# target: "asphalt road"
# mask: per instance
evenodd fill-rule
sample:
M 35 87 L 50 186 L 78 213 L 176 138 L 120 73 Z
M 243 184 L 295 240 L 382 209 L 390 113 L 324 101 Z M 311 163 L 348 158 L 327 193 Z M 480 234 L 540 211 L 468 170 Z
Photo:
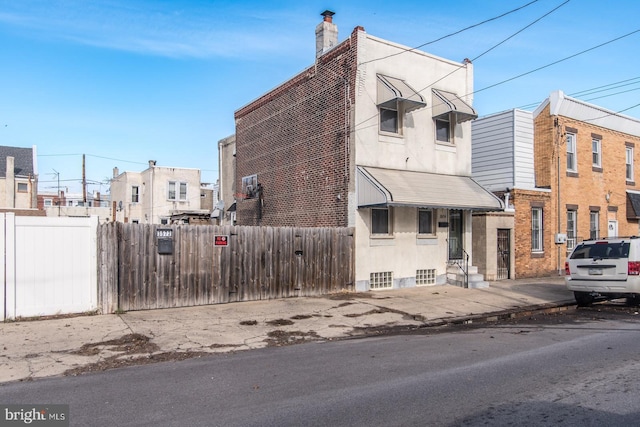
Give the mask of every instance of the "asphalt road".
M 534 317 L 496 325 L 468 325 L 449 330 L 430 330 L 419 333 L 272 348 L 152 365 L 133 367 L 74 377 L 64 377 L 0 385 L 0 403 L 70 403 L 72 426 L 437 426 L 561 425 L 578 426 L 630 426 L 639 424 L 638 394 L 640 387 L 640 318 L 635 309 L 623 309 L 615 305 L 601 305 L 590 309 Z

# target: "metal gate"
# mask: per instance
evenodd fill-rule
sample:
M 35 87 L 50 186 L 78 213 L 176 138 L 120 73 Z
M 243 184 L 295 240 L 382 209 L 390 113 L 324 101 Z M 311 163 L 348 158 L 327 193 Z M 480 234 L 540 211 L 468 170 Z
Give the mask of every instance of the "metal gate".
M 497 229 L 497 280 L 510 278 L 510 229 Z

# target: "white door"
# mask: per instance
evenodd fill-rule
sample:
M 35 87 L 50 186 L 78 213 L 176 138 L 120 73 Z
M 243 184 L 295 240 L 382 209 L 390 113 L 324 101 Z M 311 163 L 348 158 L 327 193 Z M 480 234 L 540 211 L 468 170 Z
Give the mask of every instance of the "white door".
M 618 233 L 618 225 L 617 220 L 609 220 L 608 223 L 608 237 L 617 237 Z

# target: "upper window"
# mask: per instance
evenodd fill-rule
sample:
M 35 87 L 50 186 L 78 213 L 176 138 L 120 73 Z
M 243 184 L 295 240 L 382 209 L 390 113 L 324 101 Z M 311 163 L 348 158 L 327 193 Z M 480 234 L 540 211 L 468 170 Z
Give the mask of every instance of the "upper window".
M 434 217 L 434 211 L 430 209 L 418 209 L 418 233 L 425 235 L 435 235 Z
M 577 172 L 576 147 L 576 138 L 574 134 L 568 133 L 566 135 L 567 164 L 567 172 Z
M 380 131 L 399 134 L 401 129 L 400 122 L 400 117 L 397 110 L 394 110 L 380 107 Z
M 442 117 L 435 119 L 435 124 L 436 140 L 440 142 L 444 142 L 451 143 L 453 142 L 451 138 L 451 124 L 450 120 L 446 117 Z
M 139 187 L 137 186 L 132 186 L 131 190 L 132 195 L 131 202 L 134 203 L 138 203 L 139 201 Z
M 253 174 L 255 175 L 246 176 L 242 178 L 242 194 L 247 198 L 253 198 L 257 196 L 258 184 L 257 175 Z
M 28 192 L 28 184 L 26 183 L 19 183 L 21 182 L 17 183 L 17 191 L 20 192 L 24 192 L 24 193 Z
M 52 199 L 44 199 L 44 205 L 45 207 L 49 207 L 53 206 L 53 202 Z
M 633 181 L 634 179 L 633 162 L 633 147 L 626 147 L 626 180 L 629 181 Z
M 601 140 L 599 139 L 594 139 L 596 138 L 592 139 L 592 163 L 593 167 L 601 168 L 602 164 L 601 145 Z
M 389 208 L 371 208 L 371 234 L 383 234 L 388 235 L 392 233 L 391 224 L 391 216 Z
M 543 241 L 542 237 L 543 225 L 542 221 L 543 219 L 543 209 L 538 207 L 534 207 L 531 211 L 531 252 L 539 252 L 543 251 Z
M 168 200 L 187 200 L 187 183 L 181 182 L 170 181 L 168 188 Z

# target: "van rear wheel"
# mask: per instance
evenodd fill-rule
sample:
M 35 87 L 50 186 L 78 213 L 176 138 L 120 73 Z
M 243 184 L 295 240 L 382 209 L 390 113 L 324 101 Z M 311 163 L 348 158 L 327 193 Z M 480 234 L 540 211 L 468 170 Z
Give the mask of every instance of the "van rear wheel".
M 574 294 L 575 299 L 577 303 L 578 307 L 587 307 L 593 304 L 594 299 L 593 295 L 587 292 L 583 292 L 575 291 Z

